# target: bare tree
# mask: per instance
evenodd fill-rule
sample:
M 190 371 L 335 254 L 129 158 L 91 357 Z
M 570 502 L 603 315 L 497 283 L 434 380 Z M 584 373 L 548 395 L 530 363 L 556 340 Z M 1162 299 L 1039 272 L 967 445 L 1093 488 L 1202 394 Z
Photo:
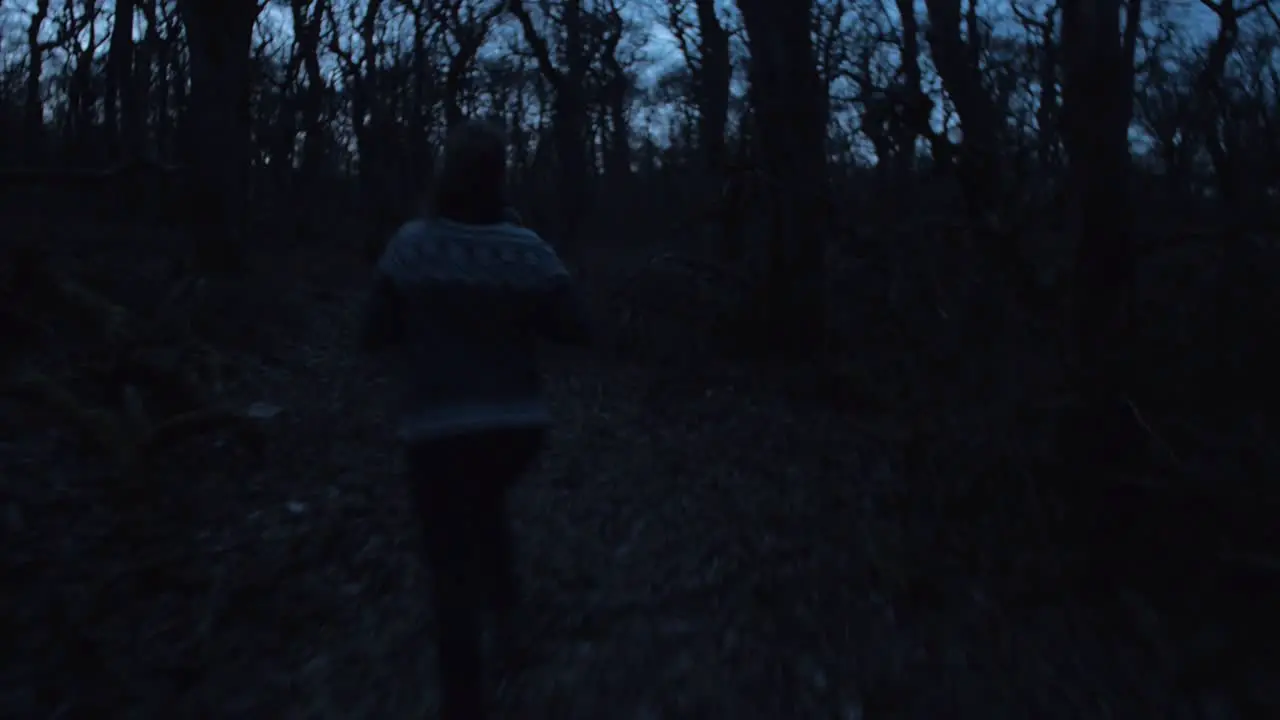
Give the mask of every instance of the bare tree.
M 28 67 L 25 101 L 25 123 L 24 130 L 26 153 L 25 159 L 29 162 L 39 162 L 44 157 L 44 103 L 42 95 L 42 81 L 44 53 L 60 44 L 42 41 L 41 35 L 49 13 L 49 0 L 36 0 L 36 5 L 27 25 Z
M 732 32 L 718 16 L 714 0 L 693 0 L 693 18 L 689 18 L 690 0 L 667 0 L 667 26 L 679 45 L 691 81 L 692 99 L 697 109 L 697 139 L 705 173 L 710 217 L 719 224 L 720 235 L 718 253 L 724 261 L 733 262 L 740 260 L 745 250 L 743 233 L 748 199 L 752 194 L 751 175 L 741 167 L 731 167 L 726 134 L 731 94 L 730 88 L 733 72 L 731 45 Z
M 435 6 L 436 19 L 453 40 L 444 80 L 444 102 L 446 127 L 451 127 L 462 119 L 463 115 L 459 101 L 462 85 L 474 63 L 477 53 L 486 40 L 492 22 L 506 11 L 504 5 L 499 2 L 492 3 L 486 8 L 480 10 L 472 0 L 447 0 Z
M 133 27 L 135 8 L 133 0 L 115 0 L 107 66 L 104 100 L 104 125 L 110 144 L 110 153 L 117 159 L 127 153 L 140 153 L 144 129 L 139 104 L 140 99 L 134 90 L 133 71 L 134 54 Z M 117 107 L 123 109 L 123 117 L 117 116 Z
M 755 91 L 762 168 L 775 189 L 770 245 L 767 307 L 774 336 L 780 344 L 802 352 L 817 347 L 826 337 L 826 310 L 824 266 L 825 246 L 832 228 L 825 145 L 827 122 L 823 87 L 816 68 L 811 33 L 812 3 L 806 2 L 775 3 L 770 0 L 738 0 L 752 52 L 749 76 Z
M 627 30 L 618 2 L 610 0 L 602 7 L 598 19 L 600 36 L 599 67 L 597 72 L 602 123 L 601 130 L 605 173 L 608 178 L 610 189 L 620 193 L 628 191 L 631 172 L 631 123 L 628 111 L 634 85 L 630 69 L 631 60 L 622 58 L 621 45 Z
M 985 227 L 999 210 L 1003 187 L 999 163 L 1001 159 L 998 107 L 985 89 L 980 62 L 984 30 L 974 12 L 977 3 L 969 3 L 970 13 L 962 13 L 960 0 L 926 0 L 929 23 L 926 35 L 937 71 L 960 119 L 964 137 L 958 170 L 965 180 L 963 186 L 971 219 L 977 227 Z
M 1053 2 L 1043 9 L 1042 13 L 1037 17 L 1015 3 L 1012 7 L 1015 15 L 1024 28 L 1035 35 L 1039 42 L 1036 48 L 1037 80 L 1039 87 L 1036 109 L 1036 116 L 1038 137 L 1037 158 L 1041 170 L 1045 171 L 1059 164 L 1060 131 L 1057 126 L 1059 109 L 1059 59 L 1058 19 L 1061 9 L 1061 2 Z
M 325 131 L 321 123 L 321 110 L 327 85 L 321 69 L 319 52 L 323 21 L 329 5 L 329 0 L 291 0 L 290 8 L 292 15 L 295 39 L 295 46 L 290 62 L 288 80 L 293 83 L 299 68 L 305 73 L 305 83 L 299 94 L 299 115 L 304 136 L 300 166 L 303 177 L 309 179 L 313 174 L 320 155 Z M 288 137 L 289 150 L 292 154 L 293 137 Z M 293 127 L 292 117 L 288 122 L 281 124 L 289 128 Z
M 98 17 L 100 9 L 97 0 L 82 0 L 82 2 L 66 2 L 59 20 L 60 34 L 66 42 L 64 48 L 73 60 L 67 86 L 67 100 L 69 107 L 64 127 L 65 145 L 77 163 L 93 163 L 100 160 L 99 156 L 101 130 L 97 122 L 99 94 L 100 89 L 95 80 L 95 58 L 107 37 L 99 33 Z
M 241 265 L 247 206 L 250 135 L 250 50 L 252 31 L 260 9 L 257 0 L 179 0 L 178 7 L 187 36 L 191 62 L 190 128 L 185 143 L 192 170 L 190 208 L 197 234 L 196 259 L 202 266 L 217 270 L 235 269 Z
M 383 9 L 382 0 L 370 0 L 360 13 L 357 3 L 346 4 L 347 22 L 355 29 L 360 47 L 358 55 L 351 46 L 343 43 L 343 33 L 332 4 L 328 8 L 331 31 L 329 49 L 339 62 L 349 102 L 349 117 L 357 148 L 357 164 L 360 195 L 372 228 L 365 247 L 366 255 L 375 257 L 392 228 L 403 220 L 393 198 L 388 159 L 393 147 L 389 134 L 388 101 L 380 89 L 378 20 Z
M 688 18 L 688 0 L 669 0 L 668 27 L 679 44 L 692 78 L 699 119 L 699 142 L 707 168 L 714 178 L 722 173 L 726 160 L 725 128 L 727 124 L 732 66 L 729 31 L 717 16 L 715 0 L 693 0 L 696 22 L 696 42 L 691 38 Z
M 959 176 L 972 231 L 980 238 L 1024 305 L 1041 310 L 1050 302 L 1020 246 L 1021 225 L 1025 218 L 1011 218 L 1008 198 L 1010 187 L 1000 105 L 985 83 L 982 62 L 988 32 L 985 21 L 977 14 L 977 2 L 970 2 L 963 13 L 960 0 L 926 0 L 929 22 L 926 36 L 937 71 L 960 120 L 963 136 L 956 169 Z
M 1081 429 L 1090 460 L 1099 460 L 1131 449 L 1130 417 L 1124 405 L 1130 382 L 1127 352 L 1131 349 L 1136 269 L 1131 223 L 1129 127 L 1132 117 L 1135 48 L 1141 20 L 1141 0 L 1127 0 L 1124 6 L 1125 23 L 1121 25 L 1121 0 L 1064 0 L 1062 38 L 1064 69 L 1062 122 L 1069 163 L 1071 194 L 1075 201 L 1078 218 L 1073 316 L 1081 389 L 1087 410 Z
M 1250 287 L 1258 283 L 1252 276 L 1246 228 L 1259 209 L 1256 197 L 1259 189 L 1245 156 L 1243 124 L 1237 95 L 1229 85 L 1226 63 L 1237 53 L 1241 20 L 1261 8 L 1270 8 L 1266 0 L 1256 0 L 1241 6 L 1234 0 L 1201 0 L 1201 4 L 1213 12 L 1219 23 L 1217 34 L 1209 44 L 1204 64 L 1195 82 L 1198 99 L 1198 124 L 1204 146 L 1213 164 L 1220 206 L 1226 218 L 1222 272 L 1217 293 L 1218 341 L 1223 347 L 1240 347 L 1251 342 L 1251 335 L 1242 324 L 1242 317 L 1248 314 L 1243 302 Z M 1235 366 L 1242 358 L 1241 352 L 1224 352 L 1219 355 L 1225 362 L 1220 372 L 1231 373 L 1240 370 Z
M 557 63 L 545 38 L 538 31 L 531 16 L 522 0 L 509 0 L 508 7 L 519 22 L 526 41 L 532 49 L 540 71 L 554 91 L 553 116 L 553 129 L 560 167 L 561 225 L 559 239 L 569 257 L 574 258 L 580 253 L 579 225 L 585 204 L 588 167 L 586 152 L 586 134 L 587 108 L 583 90 L 590 67 L 590 57 L 587 52 L 584 31 L 585 12 L 581 0 L 565 0 L 561 5 L 559 23 L 564 32 L 563 45 L 559 54 L 564 64 Z

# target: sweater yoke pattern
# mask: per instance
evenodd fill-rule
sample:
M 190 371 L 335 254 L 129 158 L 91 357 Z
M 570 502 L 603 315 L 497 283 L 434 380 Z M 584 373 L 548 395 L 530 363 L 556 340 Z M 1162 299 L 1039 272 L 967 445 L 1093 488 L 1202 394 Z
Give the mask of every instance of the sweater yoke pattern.
M 569 280 L 568 272 L 553 248 L 534 232 L 511 223 L 480 226 L 462 224 L 440 219 L 419 219 L 407 223 L 393 236 L 378 263 L 379 269 L 403 291 L 439 290 L 448 288 L 529 291 L 544 291 Z

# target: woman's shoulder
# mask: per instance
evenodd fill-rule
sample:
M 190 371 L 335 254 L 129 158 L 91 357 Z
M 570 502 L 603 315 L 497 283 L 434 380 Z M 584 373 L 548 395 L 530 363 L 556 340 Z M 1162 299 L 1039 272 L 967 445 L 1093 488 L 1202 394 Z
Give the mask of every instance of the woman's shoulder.
M 533 230 L 511 223 L 472 225 L 442 219 L 424 218 L 407 222 L 391 239 L 378 265 L 384 273 L 401 282 L 462 282 L 466 283 L 539 286 L 563 281 L 568 274 L 556 251 Z

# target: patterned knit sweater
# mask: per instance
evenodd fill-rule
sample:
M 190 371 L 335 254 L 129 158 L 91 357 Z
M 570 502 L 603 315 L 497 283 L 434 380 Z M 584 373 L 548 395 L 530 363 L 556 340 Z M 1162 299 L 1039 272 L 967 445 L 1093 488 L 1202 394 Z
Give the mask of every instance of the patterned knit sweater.
M 365 345 L 374 348 L 398 344 L 403 350 L 400 438 L 410 442 L 492 429 L 547 426 L 552 418 L 541 392 L 536 347 L 538 338 L 567 343 L 584 344 L 589 336 L 584 312 L 565 266 L 550 245 L 533 232 L 510 222 L 488 225 L 468 225 L 441 219 L 419 219 L 406 224 L 393 236 L 378 263 L 378 283 L 370 309 Z

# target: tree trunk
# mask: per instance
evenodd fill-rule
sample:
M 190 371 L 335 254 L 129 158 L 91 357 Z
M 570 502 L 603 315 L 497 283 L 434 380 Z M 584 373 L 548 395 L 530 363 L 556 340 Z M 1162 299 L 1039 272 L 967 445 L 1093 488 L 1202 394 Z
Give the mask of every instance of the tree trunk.
M 1062 120 L 1072 194 L 1078 204 L 1079 234 L 1073 298 L 1073 325 L 1078 357 L 1078 383 L 1085 410 L 1077 428 L 1076 449 L 1088 463 L 1107 463 L 1133 456 L 1134 427 L 1125 403 L 1131 382 L 1130 357 L 1136 265 L 1131 228 L 1129 126 L 1132 112 L 1133 44 L 1139 18 L 1138 0 L 1129 0 L 1128 26 L 1121 37 L 1119 0 L 1064 0 L 1062 48 L 1065 56 Z
M 970 225 L 992 254 L 992 258 L 1022 304 L 1038 311 L 1046 310 L 1050 300 L 1039 286 L 1035 271 L 1023 255 L 1017 231 L 1001 216 L 1005 193 L 1000 112 L 984 84 L 978 33 L 981 25 L 972 1 L 966 13 L 961 13 L 961 0 L 926 0 L 929 24 L 926 36 L 937 71 L 960 119 L 964 139 L 958 149 L 958 171 Z
M 801 353 L 819 348 L 827 330 L 824 267 L 825 246 L 832 222 L 829 197 L 825 147 L 827 120 L 824 114 L 824 90 L 815 64 L 811 34 L 811 1 L 779 3 L 768 0 L 738 0 L 752 52 L 751 79 L 757 101 L 756 116 L 762 169 L 775 193 L 766 307 L 774 339 L 781 346 Z
M 580 225 L 585 205 L 589 164 L 586 150 L 587 110 L 584 89 L 591 60 L 586 52 L 583 24 L 582 0 L 567 0 L 561 14 L 564 30 L 563 56 L 566 64 L 562 70 L 553 60 L 551 52 L 544 38 L 538 34 L 522 0 L 509 0 L 507 6 L 520 22 L 525 39 L 532 47 L 541 73 L 555 91 L 552 109 L 553 134 L 560 167 L 560 216 L 561 224 L 558 241 L 570 261 L 580 260 Z
M 26 150 L 24 160 L 31 164 L 37 164 L 44 159 L 44 109 L 42 89 L 43 54 L 46 47 L 40 42 L 40 34 L 49 11 L 49 0 L 38 0 L 27 27 L 28 55 L 28 75 L 26 79 L 24 110 L 24 142 Z
M 301 172 L 305 184 L 310 181 L 319 162 L 325 130 L 322 124 L 321 113 L 325 88 L 325 82 L 319 58 L 319 47 L 322 20 L 329 0 L 315 0 L 310 18 L 303 12 L 295 12 L 295 25 L 299 25 L 297 50 L 302 67 L 305 71 L 306 85 L 301 91 L 300 102 L 301 127 L 304 134 L 301 162 Z
M 190 208 L 196 236 L 195 259 L 200 268 L 218 272 L 234 271 L 242 267 L 247 214 L 251 124 L 250 109 L 250 44 L 259 6 L 255 0 L 179 0 L 178 6 L 187 34 L 190 53 L 191 94 L 185 148 L 191 168 Z
M 698 95 L 699 140 L 709 179 L 718 191 L 728 180 L 727 172 L 728 154 L 725 133 L 727 122 L 732 70 L 729 32 L 718 19 L 714 0 L 697 0 L 696 7 L 700 40 L 699 50 L 700 62 L 696 67 L 695 78 Z M 730 260 L 741 256 L 743 240 L 739 219 L 726 217 L 721 221 L 720 254 L 724 259 Z
M 916 159 L 916 144 L 919 137 L 922 122 L 927 129 L 929 120 L 926 112 L 922 118 L 918 110 L 927 107 L 932 110 L 932 104 L 925 102 L 920 64 L 919 27 L 912 0 L 896 0 L 902 26 L 902 58 L 900 64 L 902 76 L 902 86 L 899 91 L 904 105 L 894 117 L 895 142 L 897 153 L 894 171 L 894 185 L 904 192 L 908 192 L 915 175 Z
M 1217 187 L 1220 211 L 1227 220 L 1223 239 L 1223 253 L 1216 296 L 1216 321 L 1219 364 L 1217 374 L 1223 378 L 1235 376 L 1246 370 L 1246 358 L 1253 353 L 1256 333 L 1250 332 L 1248 302 L 1250 291 L 1262 282 L 1254 273 L 1246 227 L 1258 209 L 1254 197 L 1261 183 L 1246 174 L 1244 152 L 1240 142 L 1240 121 L 1231 110 L 1235 101 L 1227 85 L 1227 64 L 1235 53 L 1240 34 L 1240 20 L 1257 9 L 1258 3 L 1237 9 L 1235 0 L 1202 0 L 1202 4 L 1214 12 L 1219 22 L 1218 33 L 1209 46 L 1205 63 L 1196 84 L 1200 101 L 1199 126 L 1205 148 L 1211 159 Z M 1263 152 L 1263 147 L 1250 148 L 1250 152 Z
M 133 71 L 134 53 L 133 32 L 134 0 L 115 0 L 112 31 L 107 61 L 106 84 L 104 99 L 104 122 L 111 158 L 114 162 L 137 148 L 128 148 L 122 128 L 125 124 L 124 119 L 117 111 L 122 107 L 127 108 L 124 114 L 133 122 L 137 123 L 136 95 L 133 84 Z

